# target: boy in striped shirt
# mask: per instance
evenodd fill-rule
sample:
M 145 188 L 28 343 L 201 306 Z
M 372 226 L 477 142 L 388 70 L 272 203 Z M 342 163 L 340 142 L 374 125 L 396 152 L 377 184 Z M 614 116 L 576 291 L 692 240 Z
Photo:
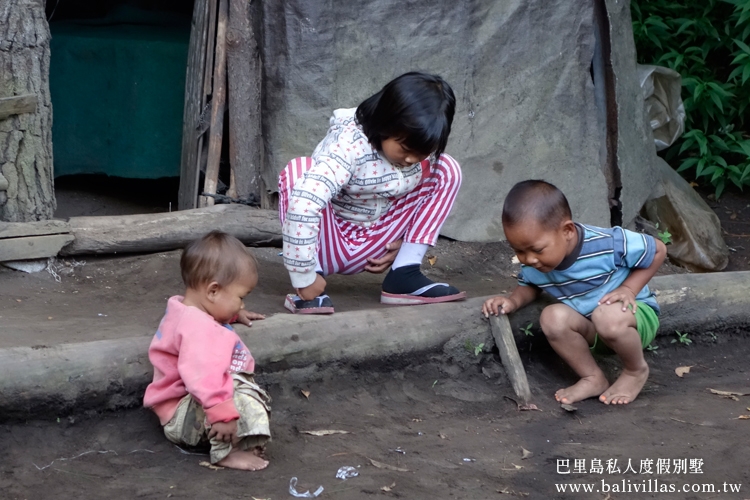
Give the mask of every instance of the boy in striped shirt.
M 659 307 L 647 284 L 654 275 L 666 257 L 666 245 L 650 236 L 626 230 L 620 227 L 602 228 L 573 222 L 568 201 L 559 189 L 545 181 L 529 180 L 516 184 L 508 194 L 503 207 L 502 222 L 506 238 L 521 262 L 518 285 L 508 297 L 499 296 L 486 300 L 482 309 L 485 316 L 511 313 L 527 305 L 545 291 L 561 302 L 545 307 L 540 318 L 541 327 L 551 346 L 578 375 L 580 380 L 572 386 L 558 390 L 555 395 L 557 401 L 568 404 L 596 396 L 605 404 L 627 404 L 636 398 L 648 378 L 649 370 L 642 351 L 655 337 L 658 326 Z M 621 358 L 623 369 L 619 378 L 611 386 L 592 355 L 592 351 L 602 353 L 614 351 Z

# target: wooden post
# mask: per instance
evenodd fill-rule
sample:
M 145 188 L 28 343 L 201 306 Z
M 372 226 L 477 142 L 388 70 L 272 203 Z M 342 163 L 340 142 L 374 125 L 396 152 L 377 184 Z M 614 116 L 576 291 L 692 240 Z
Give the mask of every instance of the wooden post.
M 514 391 L 517 396 L 521 398 L 524 405 L 529 404 L 531 397 L 530 389 L 524 367 L 519 355 L 509 320 L 506 314 L 505 315 L 490 316 L 490 324 L 493 337 L 498 348 L 502 363 L 512 384 Z
M 260 201 L 263 188 L 261 173 L 262 167 L 261 82 L 261 64 L 256 33 L 255 14 L 259 7 L 258 2 L 253 0 L 229 0 L 229 15 L 227 37 L 227 49 L 229 133 L 229 151 L 231 170 L 235 181 L 229 185 L 235 187 L 236 193 L 233 197 L 247 198 L 253 195 Z
M 199 182 L 199 154 L 200 148 L 198 132 L 199 121 L 204 103 L 204 77 L 206 58 L 206 46 L 208 34 L 209 0 L 195 0 L 186 73 L 186 80 L 182 140 L 180 185 L 178 196 L 178 210 L 196 208 Z
M 223 134 L 223 129 L 226 95 L 226 33 L 228 14 L 228 0 L 219 0 L 218 22 L 216 33 L 216 46 L 213 83 L 211 120 L 209 134 L 209 143 L 204 188 L 204 193 L 215 194 L 217 189 Z M 214 198 L 206 197 L 200 197 L 200 206 L 214 206 Z

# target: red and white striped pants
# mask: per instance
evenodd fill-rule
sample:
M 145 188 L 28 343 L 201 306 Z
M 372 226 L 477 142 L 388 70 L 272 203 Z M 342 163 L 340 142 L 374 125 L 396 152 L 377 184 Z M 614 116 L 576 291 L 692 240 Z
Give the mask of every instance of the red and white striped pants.
M 405 242 L 435 245 L 440 230 L 451 210 L 461 184 L 461 170 L 459 165 L 451 156 L 444 154 L 430 168 L 428 159 L 423 162 L 422 167 L 427 173 L 414 190 L 395 200 L 387 211 L 369 227 L 343 219 L 336 214 L 330 204 L 322 210 L 317 253 L 317 259 L 325 275 L 336 274 L 355 274 L 363 271 L 368 258 L 380 258 L 385 255 L 387 243 L 401 239 Z M 314 164 L 311 157 L 300 157 L 289 162 L 279 177 L 279 211 L 282 226 L 285 220 L 290 196 L 295 183 Z

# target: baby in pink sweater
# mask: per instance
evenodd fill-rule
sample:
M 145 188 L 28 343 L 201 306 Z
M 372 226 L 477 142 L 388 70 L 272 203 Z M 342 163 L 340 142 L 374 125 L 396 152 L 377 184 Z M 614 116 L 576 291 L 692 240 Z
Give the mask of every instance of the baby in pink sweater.
M 229 324 L 238 321 L 249 326 L 252 320 L 265 317 L 244 309 L 243 298 L 253 290 L 258 280 L 256 261 L 239 240 L 225 233 L 214 231 L 185 247 L 180 263 L 182 275 L 186 288 L 184 296 L 174 296 L 169 299 L 166 312 L 150 345 L 149 358 L 154 368 L 154 377 L 144 396 L 144 406 L 152 409 L 158 416 L 167 438 L 178 445 L 193 446 L 210 442 L 210 462 L 225 467 L 247 470 L 261 470 L 269 464 L 262 456 L 263 447 L 270 438 L 270 397 L 253 380 L 255 362 L 248 349 Z

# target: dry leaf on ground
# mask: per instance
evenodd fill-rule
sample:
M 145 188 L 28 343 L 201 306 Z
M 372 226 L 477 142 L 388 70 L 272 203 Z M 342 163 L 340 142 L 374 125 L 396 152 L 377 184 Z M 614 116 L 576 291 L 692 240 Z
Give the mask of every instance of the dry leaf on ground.
M 338 430 L 313 430 L 309 431 L 300 431 L 300 433 L 307 434 L 315 436 L 324 436 L 338 434 L 350 434 L 350 431 Z
M 721 396 L 725 398 L 731 399 L 735 401 L 739 401 L 738 396 L 745 396 L 750 394 L 745 393 L 730 391 L 725 391 L 713 389 L 709 388 L 709 391 L 714 394 Z
M 437 257 L 432 255 L 431 255 L 427 257 L 428 263 L 429 261 L 430 266 L 434 266 L 437 260 Z
M 561 408 L 569 412 L 573 412 L 577 410 L 577 407 L 574 406 L 569 404 L 562 403 L 560 406 L 561 406 Z
M 310 391 L 302 390 L 301 389 L 301 394 L 308 400 L 311 393 Z
M 675 369 L 675 372 L 677 376 L 682 378 L 684 374 L 690 373 L 690 369 L 695 365 L 691 365 L 689 366 L 680 366 Z
M 509 468 L 503 468 L 500 470 L 506 471 L 515 470 L 519 470 L 524 468 L 525 467 L 521 466 L 512 463 L 510 464 L 514 467 L 513 469 Z
M 528 450 L 524 448 L 522 448 L 522 460 L 529 458 L 533 456 L 533 452 L 531 452 Z
M 410 470 L 403 468 L 394 466 L 387 464 L 371 459 L 368 458 L 372 465 L 378 468 L 382 469 L 395 471 L 402 472 L 410 472 Z
M 205 467 L 210 469 L 213 470 L 222 470 L 225 468 L 223 467 L 214 465 L 207 461 L 201 461 L 200 463 L 199 461 L 199 466 Z
M 380 488 L 382 492 L 383 491 L 386 492 L 390 492 L 395 488 L 396 484 L 394 481 L 390 486 L 384 486 Z
M 521 411 L 532 411 L 530 410 L 542 411 L 542 410 L 538 408 L 535 404 L 530 403 L 528 404 L 522 404 L 517 407 Z
M 736 419 L 745 420 L 750 420 L 750 415 L 741 415 Z

